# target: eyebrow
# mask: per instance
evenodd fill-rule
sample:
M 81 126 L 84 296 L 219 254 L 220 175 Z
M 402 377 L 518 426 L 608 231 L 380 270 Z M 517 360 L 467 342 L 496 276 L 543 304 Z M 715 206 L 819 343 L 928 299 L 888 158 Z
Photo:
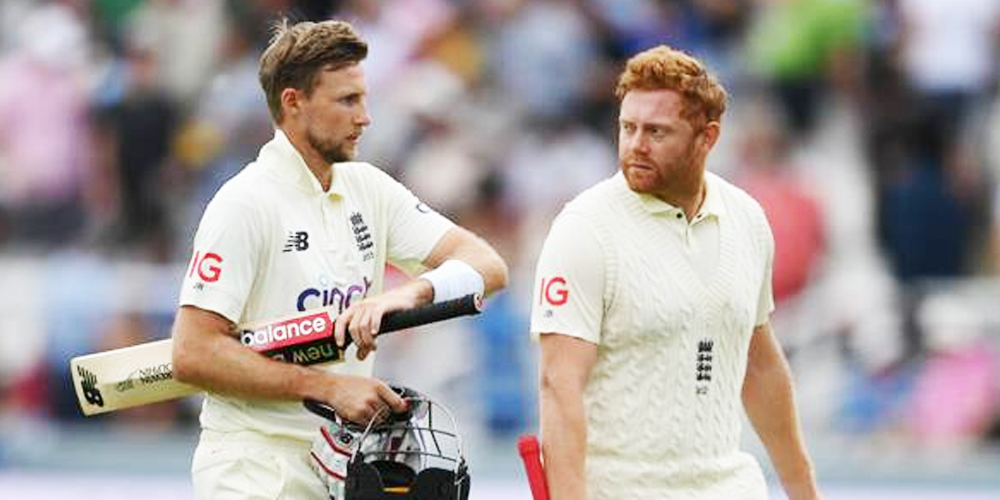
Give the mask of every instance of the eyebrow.
M 677 129 L 677 125 L 673 123 L 660 121 L 652 122 L 642 122 L 635 120 L 631 120 L 624 118 L 619 118 L 619 124 L 627 124 L 634 125 L 640 128 L 658 128 L 674 130 Z

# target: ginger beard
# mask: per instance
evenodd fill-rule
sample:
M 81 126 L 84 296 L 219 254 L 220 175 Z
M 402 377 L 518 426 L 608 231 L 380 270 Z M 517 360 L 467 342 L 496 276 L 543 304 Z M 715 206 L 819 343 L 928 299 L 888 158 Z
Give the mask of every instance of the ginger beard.
M 631 190 L 637 193 L 655 195 L 676 191 L 682 186 L 699 186 L 702 173 L 697 156 L 695 141 L 691 140 L 681 155 L 675 159 L 663 158 L 658 160 L 624 152 L 619 165 Z
M 619 166 L 629 186 L 634 192 L 653 195 L 671 204 L 699 195 L 702 189 L 704 173 L 706 127 L 695 127 L 683 114 L 684 104 L 680 94 L 671 90 L 633 90 L 626 94 L 621 103 L 618 144 Z

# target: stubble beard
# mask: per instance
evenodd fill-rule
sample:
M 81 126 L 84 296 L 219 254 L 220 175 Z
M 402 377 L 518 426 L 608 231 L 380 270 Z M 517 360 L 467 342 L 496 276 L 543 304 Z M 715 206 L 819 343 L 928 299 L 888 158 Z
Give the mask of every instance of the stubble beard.
M 307 132 L 306 136 L 309 144 L 321 157 L 326 163 L 331 164 L 345 162 L 353 160 L 355 156 L 355 152 L 353 147 L 350 143 L 344 142 L 337 142 L 321 139 L 311 132 Z
M 692 142 L 682 157 L 675 160 L 668 167 L 647 157 L 642 159 L 641 163 L 650 164 L 654 166 L 653 172 L 643 171 L 638 176 L 634 173 L 625 176 L 631 190 L 637 193 L 658 196 L 668 196 L 673 193 L 686 192 L 689 188 L 700 189 L 700 175 L 696 163 L 696 156 L 694 143 Z M 627 164 L 637 159 L 633 157 L 626 157 L 620 161 L 621 165 Z

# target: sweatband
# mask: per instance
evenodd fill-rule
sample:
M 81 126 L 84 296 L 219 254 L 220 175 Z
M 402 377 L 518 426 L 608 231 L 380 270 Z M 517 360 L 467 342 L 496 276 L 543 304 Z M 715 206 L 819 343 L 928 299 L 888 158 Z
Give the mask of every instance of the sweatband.
M 467 263 L 456 259 L 449 259 L 436 268 L 421 274 L 420 278 L 425 279 L 431 283 L 434 291 L 434 303 L 441 302 L 462 297 L 473 293 L 483 295 L 485 286 L 484 280 L 480 273 Z

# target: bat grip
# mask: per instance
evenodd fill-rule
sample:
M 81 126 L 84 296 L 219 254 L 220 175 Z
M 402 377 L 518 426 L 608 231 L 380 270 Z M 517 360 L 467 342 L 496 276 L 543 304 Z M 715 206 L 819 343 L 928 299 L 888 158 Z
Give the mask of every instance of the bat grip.
M 523 461 L 533 500 L 549 500 L 547 484 L 543 466 L 541 462 L 541 451 L 538 439 L 533 435 L 525 435 L 520 437 L 517 444 L 519 453 Z
M 446 301 L 424 305 L 419 307 L 389 312 L 383 316 L 378 334 L 387 333 L 467 315 L 473 315 L 481 312 L 483 305 L 482 297 L 478 294 L 468 294 L 468 295 Z M 350 342 L 349 335 L 345 342 Z

